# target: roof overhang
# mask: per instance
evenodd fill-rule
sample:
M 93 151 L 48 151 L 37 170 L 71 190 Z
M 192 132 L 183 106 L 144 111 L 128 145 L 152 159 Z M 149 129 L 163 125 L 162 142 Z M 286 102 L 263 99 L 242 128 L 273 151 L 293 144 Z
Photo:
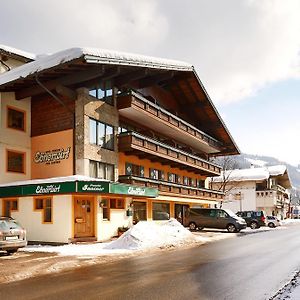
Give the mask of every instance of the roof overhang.
M 160 85 L 171 92 L 178 102 L 181 110 L 192 119 L 197 127 L 223 143 L 223 147 L 218 155 L 230 155 L 239 154 L 240 152 L 228 129 L 216 109 L 192 65 L 184 62 L 105 50 L 85 48 L 73 48 L 43 57 L 35 61 L 16 68 L 0 76 L 0 92 L 15 92 L 17 100 L 38 95 L 44 92 L 43 88 L 38 84 L 37 80 L 51 91 L 61 85 L 73 88 L 78 88 L 84 84 L 91 86 L 100 80 L 113 80 L 118 87 L 135 82 L 139 82 L 139 88 L 155 85 Z

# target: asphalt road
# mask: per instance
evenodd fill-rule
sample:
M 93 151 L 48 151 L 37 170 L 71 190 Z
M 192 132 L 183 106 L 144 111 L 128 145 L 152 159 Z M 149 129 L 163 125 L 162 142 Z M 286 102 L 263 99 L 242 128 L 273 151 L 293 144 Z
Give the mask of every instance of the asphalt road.
M 300 267 L 300 225 L 293 225 L 285 229 L 281 229 L 240 236 L 184 250 L 177 250 L 140 256 L 102 265 L 95 265 L 57 274 L 51 274 L 8 284 L 0 284 L 0 299 L 144 299 L 214 299 L 219 300 L 224 299 L 253 300 L 268 299 L 275 294 Z

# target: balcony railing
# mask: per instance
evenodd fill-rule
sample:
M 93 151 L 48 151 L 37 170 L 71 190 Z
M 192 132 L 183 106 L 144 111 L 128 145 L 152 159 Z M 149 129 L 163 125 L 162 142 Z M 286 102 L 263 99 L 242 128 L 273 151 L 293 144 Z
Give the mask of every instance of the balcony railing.
M 128 175 L 119 175 L 119 181 L 123 183 L 127 183 L 131 184 L 140 185 L 148 187 L 153 187 L 159 189 L 159 194 L 164 195 L 170 195 L 175 194 L 194 199 L 216 201 L 224 201 L 224 193 L 222 192 L 207 189 L 188 186 L 183 185 L 164 181 L 151 179 L 147 178 Z
M 148 154 L 154 161 L 168 163 L 177 166 L 184 166 L 188 170 L 192 170 L 196 172 L 204 175 L 211 176 L 220 175 L 221 167 L 198 157 L 176 148 L 160 142 L 156 140 L 142 135 L 134 132 L 126 132 L 120 134 L 118 139 L 119 151 L 130 153 L 135 153 Z
M 133 91 L 131 91 L 125 94 L 120 94 L 117 101 L 118 105 L 119 114 L 127 119 L 131 119 L 140 124 L 148 127 L 162 134 L 172 138 L 176 137 L 176 140 L 206 153 L 217 153 L 221 151 L 222 146 L 221 142 L 200 130 L 192 125 L 166 110 L 148 100 L 140 94 Z

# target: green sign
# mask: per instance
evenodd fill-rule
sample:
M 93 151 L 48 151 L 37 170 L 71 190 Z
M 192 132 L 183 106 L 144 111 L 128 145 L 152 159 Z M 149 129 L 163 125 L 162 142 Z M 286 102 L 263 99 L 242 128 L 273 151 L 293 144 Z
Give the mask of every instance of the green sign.
M 100 181 L 87 182 L 79 181 L 77 187 L 77 192 L 96 193 L 109 193 L 109 182 L 98 182 Z
M 110 193 L 115 194 L 120 194 L 136 196 L 149 197 L 156 197 L 158 196 L 158 192 L 157 189 L 151 188 L 143 187 L 128 185 L 124 184 L 112 183 L 110 186 Z
M 0 187 L 0 198 L 11 197 L 17 196 L 21 196 L 22 194 L 22 186 L 14 186 L 10 187 Z
M 35 185 L 37 184 L 31 185 L 26 185 L 22 187 L 22 194 L 25 195 L 41 195 L 58 194 L 62 194 L 76 192 L 76 186 L 75 182 L 63 182 L 61 183 L 54 183 Z

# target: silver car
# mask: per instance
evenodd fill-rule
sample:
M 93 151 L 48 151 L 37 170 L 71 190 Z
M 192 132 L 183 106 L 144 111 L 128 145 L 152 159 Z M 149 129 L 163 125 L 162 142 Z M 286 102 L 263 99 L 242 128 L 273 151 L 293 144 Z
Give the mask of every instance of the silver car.
M 27 244 L 26 235 L 26 231 L 17 221 L 12 218 L 8 217 L 0 217 L 0 250 L 4 250 L 11 254 L 17 251 L 19 249 L 17 248 L 25 247 Z

